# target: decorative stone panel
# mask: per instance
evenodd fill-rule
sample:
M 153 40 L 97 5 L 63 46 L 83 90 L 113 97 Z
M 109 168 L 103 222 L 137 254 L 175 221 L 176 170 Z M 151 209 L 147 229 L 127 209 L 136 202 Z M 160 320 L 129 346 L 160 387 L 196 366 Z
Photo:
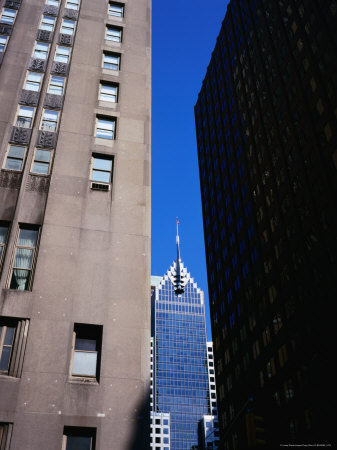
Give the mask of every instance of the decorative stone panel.
M 73 37 L 72 35 L 64 34 L 60 33 L 58 43 L 62 45 L 66 45 L 71 46 L 73 45 Z
M 32 70 L 40 72 L 44 72 L 45 70 L 46 65 L 46 61 L 41 59 L 35 58 L 31 58 L 29 64 L 29 69 Z
M 37 35 L 36 39 L 40 41 L 50 42 L 52 41 L 53 33 L 52 31 L 44 30 L 39 29 L 37 33 Z
M 51 5 L 45 5 L 44 8 L 43 13 L 47 15 L 56 16 L 58 15 L 59 9 L 57 6 Z
M 52 65 L 51 72 L 52 73 L 66 76 L 68 72 L 68 64 L 60 62 L 54 61 Z
M 55 148 L 56 144 L 57 133 L 39 130 L 37 139 L 36 146 L 46 148 Z
M 22 90 L 20 99 L 19 103 L 21 104 L 33 106 L 37 106 L 39 98 L 40 93 L 35 91 L 27 90 Z
M 21 1 L 17 1 L 7 0 L 6 1 L 4 6 L 12 9 L 17 9 L 17 10 L 19 9 L 21 5 Z
M 62 95 L 58 95 L 52 94 L 47 93 L 44 100 L 44 107 L 46 108 L 57 109 L 61 109 L 62 107 L 63 101 L 63 97 Z
M 27 191 L 43 193 L 48 193 L 50 182 L 50 178 L 48 177 L 29 174 L 28 177 L 25 190 Z
M 7 36 L 11 35 L 12 31 L 12 27 L 10 26 L 0 26 L 0 34 L 5 35 L 9 35 Z
M 14 126 L 12 129 L 12 132 L 10 138 L 10 142 L 13 143 L 25 145 L 28 145 L 30 140 L 31 134 L 32 129 L 18 127 Z
M 73 20 L 77 20 L 78 18 L 78 11 L 73 9 L 67 9 L 67 8 L 64 10 L 63 17 L 69 18 Z
M 21 184 L 22 174 L 17 172 L 13 172 L 2 170 L 1 169 L 0 176 L 0 187 L 12 189 L 19 189 Z

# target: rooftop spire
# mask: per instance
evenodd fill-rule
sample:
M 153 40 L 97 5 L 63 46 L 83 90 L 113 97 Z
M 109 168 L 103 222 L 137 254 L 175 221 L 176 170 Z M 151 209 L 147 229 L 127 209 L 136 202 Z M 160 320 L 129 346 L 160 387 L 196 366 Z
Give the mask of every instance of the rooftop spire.
M 184 278 L 183 274 L 181 273 L 180 262 L 180 251 L 179 230 L 179 221 L 177 216 L 176 220 L 177 232 L 176 239 L 177 251 L 176 268 L 176 272 L 174 286 L 175 294 L 178 295 L 184 293 L 184 282 L 183 278 Z

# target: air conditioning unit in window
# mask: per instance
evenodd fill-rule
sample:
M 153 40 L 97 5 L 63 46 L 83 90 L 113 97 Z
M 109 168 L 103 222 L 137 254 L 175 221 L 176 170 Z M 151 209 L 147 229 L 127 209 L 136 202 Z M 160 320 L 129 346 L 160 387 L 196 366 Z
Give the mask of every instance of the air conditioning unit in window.
M 111 188 L 110 184 L 106 184 L 97 182 L 91 182 L 91 189 L 95 190 L 104 191 L 110 191 L 110 187 Z

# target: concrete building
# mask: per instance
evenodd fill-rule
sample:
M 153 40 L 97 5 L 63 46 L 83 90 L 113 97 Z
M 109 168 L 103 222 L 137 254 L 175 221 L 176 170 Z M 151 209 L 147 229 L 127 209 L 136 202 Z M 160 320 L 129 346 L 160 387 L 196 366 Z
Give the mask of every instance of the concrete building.
M 151 0 L 110 1 L 106 0 L 7 0 L 0 3 L 0 314 L 0 448 L 33 450 L 46 448 L 53 450 L 80 448 L 125 450 L 149 448 L 150 330 L 150 195 Z
M 211 405 L 208 372 L 204 294 L 191 276 L 180 257 L 179 238 L 177 233 L 177 258 L 163 277 L 151 277 L 152 303 L 153 371 L 153 394 L 152 401 L 153 419 L 156 419 L 158 414 L 164 413 L 169 414 L 169 439 L 164 438 L 168 436 L 152 436 L 155 440 L 152 449 L 189 450 L 198 446 L 198 424 L 204 415 L 211 413 Z M 151 429 L 155 429 L 154 421 Z
M 336 77 L 337 27 L 337 2 L 297 1 L 239 0 L 230 1 L 195 108 L 195 113 L 212 327 L 216 373 L 221 449 L 237 449 L 253 447 L 277 448 L 283 444 L 336 445 L 335 425 L 336 413 L 331 399 L 335 397 L 335 332 L 334 313 L 336 297 L 337 247 L 337 81 Z

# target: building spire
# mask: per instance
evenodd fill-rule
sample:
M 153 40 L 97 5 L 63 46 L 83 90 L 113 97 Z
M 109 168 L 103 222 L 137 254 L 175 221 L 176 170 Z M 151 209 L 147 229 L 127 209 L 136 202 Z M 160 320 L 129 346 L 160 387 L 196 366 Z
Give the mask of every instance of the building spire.
M 180 250 L 179 229 L 179 225 L 180 223 L 177 216 L 176 220 L 177 232 L 176 239 L 177 251 L 176 268 L 176 272 L 174 286 L 175 294 L 178 295 L 184 293 L 184 282 L 183 278 L 184 278 L 183 274 L 181 272 L 180 261 Z

